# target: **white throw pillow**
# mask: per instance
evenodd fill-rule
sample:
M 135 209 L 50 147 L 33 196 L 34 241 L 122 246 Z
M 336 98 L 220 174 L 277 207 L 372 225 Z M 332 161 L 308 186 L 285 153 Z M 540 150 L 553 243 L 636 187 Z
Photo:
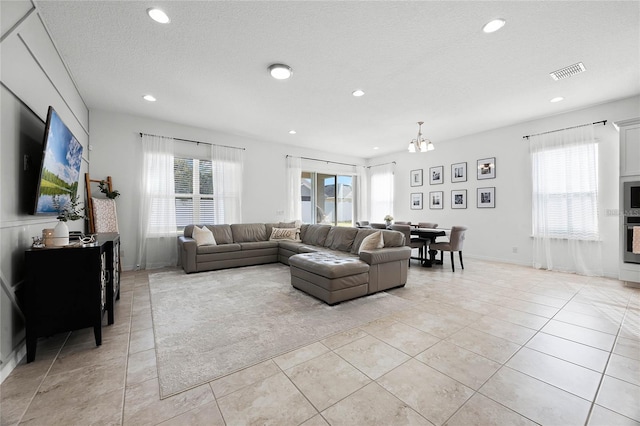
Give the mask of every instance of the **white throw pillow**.
M 192 237 L 196 240 L 197 246 L 206 245 L 217 245 L 217 244 L 212 232 L 205 225 L 201 228 L 194 225 Z
M 358 254 L 364 250 L 368 250 L 367 251 L 375 249 L 379 249 L 384 247 L 384 243 L 383 236 L 381 231 L 377 231 L 364 238 L 359 248 Z
M 285 240 L 300 241 L 299 236 L 299 232 L 300 232 L 299 228 L 273 228 L 269 240 Z

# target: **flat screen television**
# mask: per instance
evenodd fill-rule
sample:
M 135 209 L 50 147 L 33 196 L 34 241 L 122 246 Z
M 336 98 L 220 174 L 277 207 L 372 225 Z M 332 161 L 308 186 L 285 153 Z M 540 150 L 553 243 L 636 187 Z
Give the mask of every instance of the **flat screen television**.
M 51 105 L 48 110 L 43 143 L 43 152 L 39 178 L 37 184 L 34 214 L 57 215 L 59 207 L 64 207 L 77 193 L 82 157 L 83 147 L 64 123 Z

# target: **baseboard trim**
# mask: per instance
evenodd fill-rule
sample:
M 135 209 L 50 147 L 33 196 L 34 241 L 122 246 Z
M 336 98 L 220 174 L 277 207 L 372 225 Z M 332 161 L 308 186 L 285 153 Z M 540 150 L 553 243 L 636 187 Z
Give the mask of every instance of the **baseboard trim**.
M 23 340 L 12 352 L 7 358 L 6 364 L 4 362 L 0 368 L 0 385 L 10 374 L 22 361 L 26 356 L 26 341 Z

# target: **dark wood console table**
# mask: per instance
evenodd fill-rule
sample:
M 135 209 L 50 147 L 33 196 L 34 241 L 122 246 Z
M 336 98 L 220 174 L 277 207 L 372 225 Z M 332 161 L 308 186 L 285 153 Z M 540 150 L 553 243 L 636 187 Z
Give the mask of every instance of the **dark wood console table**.
M 118 234 L 98 234 L 97 242 L 75 247 L 31 249 L 25 252 L 27 274 L 25 285 L 25 307 L 27 350 L 27 362 L 34 361 L 38 337 L 48 336 L 61 332 L 93 327 L 97 347 L 102 344 L 102 320 L 105 312 L 108 312 L 108 324 L 114 324 L 114 302 L 119 298 L 120 282 L 119 248 L 120 242 Z

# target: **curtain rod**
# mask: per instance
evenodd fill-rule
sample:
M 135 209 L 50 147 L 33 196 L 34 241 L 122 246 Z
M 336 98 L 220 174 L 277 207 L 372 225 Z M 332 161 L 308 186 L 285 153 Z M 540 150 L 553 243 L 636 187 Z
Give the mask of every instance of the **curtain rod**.
M 339 162 L 332 161 L 319 159 L 306 157 L 299 157 L 299 158 L 307 160 L 322 162 L 336 164 L 350 166 L 355 167 L 359 167 L 359 165 L 352 164 Z M 297 156 L 290 155 L 286 155 L 286 158 L 291 157 L 295 157 Z
M 365 166 L 368 168 L 376 167 L 390 164 L 396 164 L 396 161 L 392 161 L 392 162 L 377 164 L 378 165 Z
M 178 141 L 181 141 L 199 144 L 204 144 L 214 146 L 218 146 L 236 149 L 245 150 L 245 148 L 242 148 L 225 145 L 217 144 L 212 143 L 186 139 L 180 138 L 167 137 Z M 143 135 L 159 137 L 166 137 L 168 136 L 163 136 L 151 134 L 140 132 L 140 136 L 142 137 Z
M 600 124 L 606 125 L 607 120 L 600 120 L 602 121 L 597 121 L 592 123 L 588 123 L 576 126 L 568 127 L 566 128 L 549 131 L 536 134 L 529 135 L 523 136 L 523 139 L 529 139 L 529 137 L 533 136 L 537 136 L 545 134 L 547 134 L 564 130 L 572 129 L 589 125 L 593 125 Z

